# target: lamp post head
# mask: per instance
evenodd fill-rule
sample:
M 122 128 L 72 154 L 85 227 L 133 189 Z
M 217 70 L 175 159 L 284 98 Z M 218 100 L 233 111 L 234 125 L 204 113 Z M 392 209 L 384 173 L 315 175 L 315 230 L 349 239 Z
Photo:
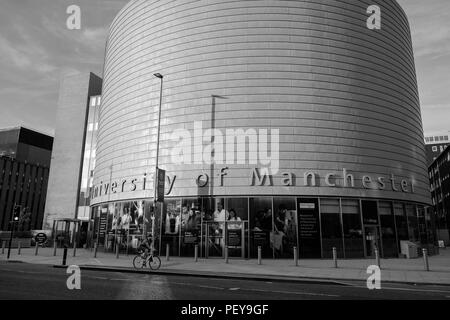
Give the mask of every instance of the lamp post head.
M 154 76 L 160 79 L 163 79 L 163 75 L 162 75 L 159 73 L 155 73 Z

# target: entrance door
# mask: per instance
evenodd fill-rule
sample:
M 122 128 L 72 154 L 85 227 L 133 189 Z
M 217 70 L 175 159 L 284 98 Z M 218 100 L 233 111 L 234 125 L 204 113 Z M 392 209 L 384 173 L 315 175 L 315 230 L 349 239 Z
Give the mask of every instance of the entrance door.
M 378 247 L 379 249 L 379 238 L 378 227 L 376 226 L 366 226 L 365 228 L 365 232 L 366 252 L 366 256 L 369 258 L 374 258 L 375 256 L 375 248 Z

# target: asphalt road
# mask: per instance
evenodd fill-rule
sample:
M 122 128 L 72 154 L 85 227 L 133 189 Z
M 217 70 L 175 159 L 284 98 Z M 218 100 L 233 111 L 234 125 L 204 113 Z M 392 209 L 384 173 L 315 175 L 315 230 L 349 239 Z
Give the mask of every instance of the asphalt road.
M 0 299 L 41 299 L 96 300 L 100 299 L 115 300 L 137 299 L 160 300 L 180 299 L 185 300 L 283 300 L 340 299 L 407 299 L 422 300 L 429 299 L 450 300 L 450 286 L 443 286 L 388 284 L 382 284 L 382 290 L 368 290 L 363 282 L 329 283 L 296 283 L 237 280 L 181 276 L 170 275 L 166 276 L 159 275 L 107 272 L 81 270 L 81 290 L 68 290 L 66 283 L 69 276 L 64 269 L 56 269 L 50 266 L 0 262 Z

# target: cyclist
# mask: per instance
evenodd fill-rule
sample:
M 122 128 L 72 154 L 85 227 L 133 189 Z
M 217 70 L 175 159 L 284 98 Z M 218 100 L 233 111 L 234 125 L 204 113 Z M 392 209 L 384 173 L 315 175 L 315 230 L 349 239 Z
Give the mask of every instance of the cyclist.
M 146 238 L 144 238 L 144 239 L 140 245 L 139 247 L 139 251 L 140 251 L 144 254 L 146 258 L 151 250 L 151 243 L 148 237 Z
M 134 257 L 133 262 L 133 266 L 137 269 L 141 269 L 147 266 L 154 270 L 158 270 L 161 265 L 161 261 L 159 257 L 155 255 L 156 249 L 155 251 L 154 246 L 150 237 L 145 237 L 139 246 L 138 250 L 138 254 Z

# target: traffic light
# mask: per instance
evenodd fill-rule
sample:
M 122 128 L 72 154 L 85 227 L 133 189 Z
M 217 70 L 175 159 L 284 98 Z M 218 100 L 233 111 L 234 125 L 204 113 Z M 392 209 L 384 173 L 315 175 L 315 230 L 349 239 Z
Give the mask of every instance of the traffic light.
M 18 222 L 20 218 L 21 212 L 21 207 L 20 205 L 16 205 L 14 206 L 13 215 L 13 220 L 14 222 Z

